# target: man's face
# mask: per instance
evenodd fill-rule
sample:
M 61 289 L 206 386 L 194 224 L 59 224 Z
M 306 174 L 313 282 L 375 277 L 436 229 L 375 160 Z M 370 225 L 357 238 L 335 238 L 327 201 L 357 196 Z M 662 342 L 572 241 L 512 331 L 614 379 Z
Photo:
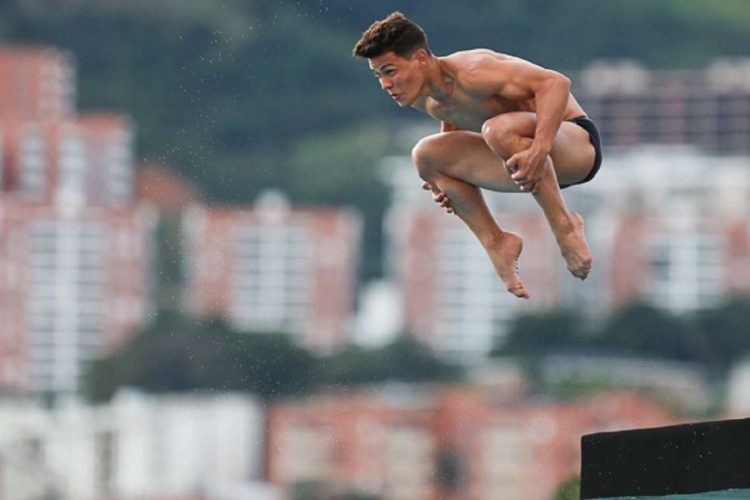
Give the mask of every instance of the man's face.
M 380 83 L 381 87 L 397 102 L 400 107 L 410 107 L 419 96 L 424 80 L 422 71 L 425 53 L 421 48 L 408 59 L 389 52 L 369 60 L 369 66 Z

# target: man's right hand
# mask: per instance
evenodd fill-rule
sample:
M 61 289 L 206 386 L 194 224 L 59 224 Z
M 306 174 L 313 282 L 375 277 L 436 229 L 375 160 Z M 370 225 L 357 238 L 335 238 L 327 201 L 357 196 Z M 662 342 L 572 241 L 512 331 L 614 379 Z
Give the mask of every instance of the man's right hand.
M 424 182 L 421 187 L 425 190 L 432 191 L 434 201 L 446 210 L 447 213 L 454 213 L 454 210 L 452 206 L 448 197 L 441 191 L 427 182 Z

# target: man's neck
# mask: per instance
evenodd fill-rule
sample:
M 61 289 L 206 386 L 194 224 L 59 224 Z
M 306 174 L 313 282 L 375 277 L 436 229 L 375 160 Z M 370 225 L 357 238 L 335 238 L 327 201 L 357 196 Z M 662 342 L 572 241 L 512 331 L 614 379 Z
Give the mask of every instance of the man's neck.
M 452 70 L 446 63 L 436 56 L 432 56 L 428 64 L 426 78 L 426 89 L 425 96 L 440 101 L 444 101 L 452 95 L 455 84 L 455 78 Z

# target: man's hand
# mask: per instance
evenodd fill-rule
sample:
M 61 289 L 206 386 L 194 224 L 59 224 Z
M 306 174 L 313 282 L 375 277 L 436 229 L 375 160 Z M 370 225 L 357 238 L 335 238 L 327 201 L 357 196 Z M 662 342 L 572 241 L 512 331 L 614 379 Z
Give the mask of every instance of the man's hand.
M 520 190 L 526 192 L 537 193 L 539 184 L 544 174 L 545 161 L 549 153 L 537 148 L 533 147 L 515 154 L 506 161 L 506 167 L 514 183 L 519 186 Z
M 424 182 L 421 187 L 425 190 L 432 191 L 434 201 L 446 210 L 447 213 L 455 213 L 448 197 L 441 191 L 427 182 Z

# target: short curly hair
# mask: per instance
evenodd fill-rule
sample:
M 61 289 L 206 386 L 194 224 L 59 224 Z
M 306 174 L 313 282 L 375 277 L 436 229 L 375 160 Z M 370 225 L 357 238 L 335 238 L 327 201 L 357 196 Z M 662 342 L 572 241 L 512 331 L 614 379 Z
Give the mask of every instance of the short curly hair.
M 353 56 L 370 59 L 391 51 L 399 57 L 410 57 L 417 49 L 421 48 L 430 51 L 426 35 L 421 27 L 404 16 L 401 12 L 395 11 L 390 14 L 384 19 L 376 21 L 364 32 L 353 48 Z

